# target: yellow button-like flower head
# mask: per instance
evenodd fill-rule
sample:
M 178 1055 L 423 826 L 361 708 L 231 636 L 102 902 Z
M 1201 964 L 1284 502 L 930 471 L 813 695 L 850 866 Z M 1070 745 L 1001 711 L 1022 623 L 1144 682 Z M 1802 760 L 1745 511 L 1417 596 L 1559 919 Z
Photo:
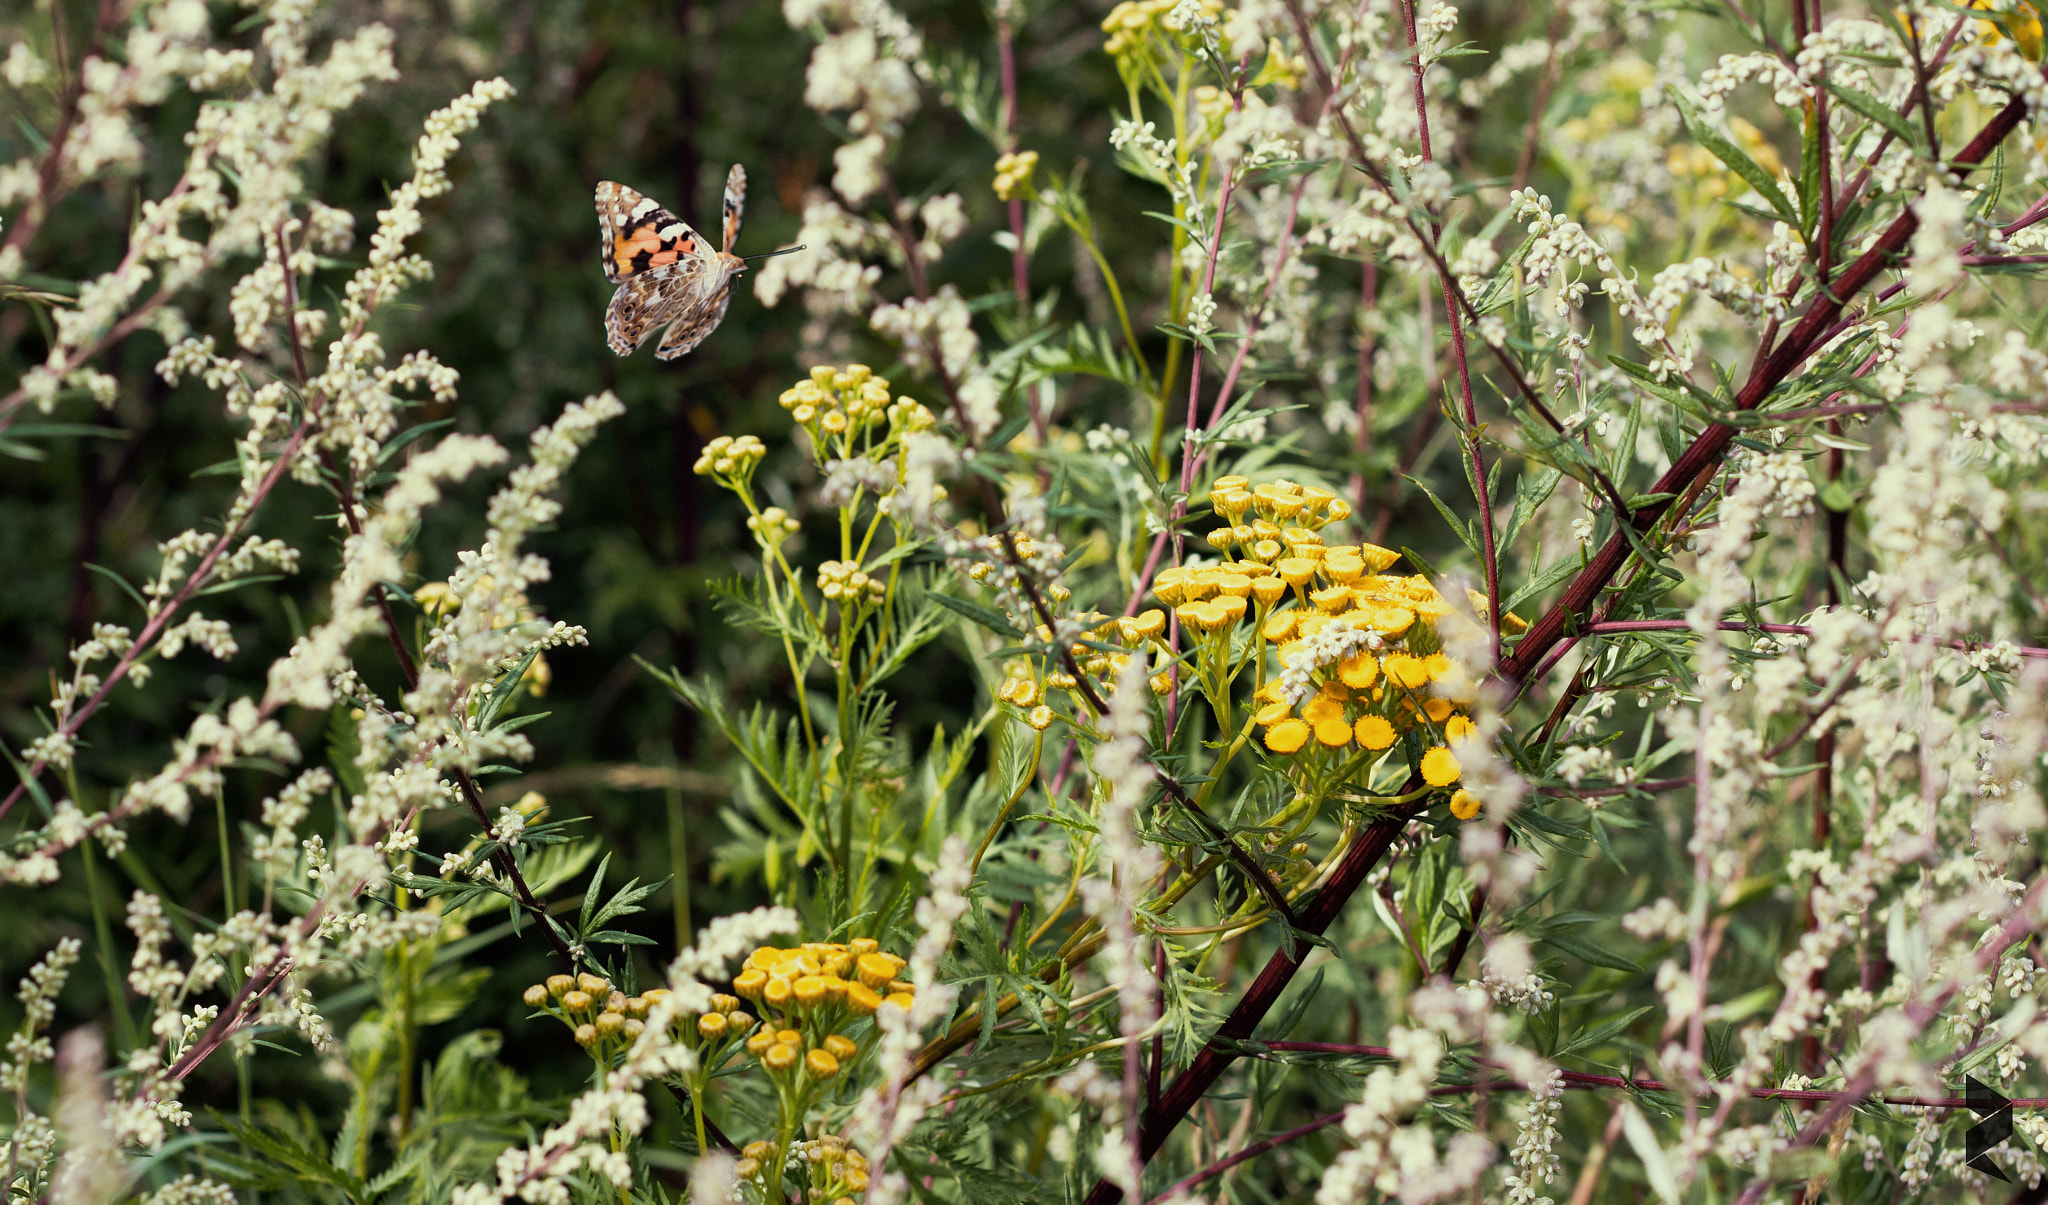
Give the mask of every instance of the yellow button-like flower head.
M 1291 754 L 1300 750 L 1306 743 L 1311 733 L 1310 727 L 1304 720 L 1289 718 L 1272 725 L 1265 734 L 1264 742 L 1268 749 L 1280 754 Z
M 1462 773 L 1462 768 L 1457 758 L 1444 746 L 1430 748 L 1423 756 L 1420 768 L 1425 782 L 1434 787 L 1447 786 L 1458 781 Z
M 1359 719 L 1354 726 L 1354 734 L 1359 744 L 1369 750 L 1384 750 L 1392 745 L 1395 739 L 1395 734 L 1391 725 L 1385 718 L 1378 716 L 1366 716 Z

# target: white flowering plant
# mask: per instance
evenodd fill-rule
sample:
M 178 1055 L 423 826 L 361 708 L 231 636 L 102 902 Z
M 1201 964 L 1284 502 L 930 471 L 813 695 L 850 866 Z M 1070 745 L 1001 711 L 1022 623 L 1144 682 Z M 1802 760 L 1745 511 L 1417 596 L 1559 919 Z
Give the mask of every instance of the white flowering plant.
M 1486 1201 L 2032 1200 L 2048 1181 L 2042 792 L 2048 761 L 2048 126 L 2043 9 L 2032 0 L 1747 6 L 1174 0 L 969 7 L 808 0 L 738 10 L 465 3 L 431 15 L 337 1 L 102 0 L 0 13 L 0 86 L 20 117 L 0 138 L 0 441 L 4 616 L 26 651 L 1 675 L 0 906 L 0 959 L 22 966 L 0 1078 L 5 1201 L 588 1203 Z M 716 151 L 754 168 L 753 225 L 798 245 L 744 275 L 725 326 L 675 364 L 609 357 L 586 235 L 593 179 L 672 172 L 687 217 Z

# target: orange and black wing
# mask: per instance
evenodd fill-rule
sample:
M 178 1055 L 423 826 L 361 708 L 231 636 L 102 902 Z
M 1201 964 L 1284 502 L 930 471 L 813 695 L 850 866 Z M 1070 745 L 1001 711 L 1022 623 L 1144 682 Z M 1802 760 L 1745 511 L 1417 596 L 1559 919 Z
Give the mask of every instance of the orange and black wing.
M 637 191 L 612 181 L 602 181 L 597 187 L 595 200 L 600 222 L 602 263 L 607 279 L 616 284 L 642 273 L 701 260 L 709 254 L 700 235 L 671 212 Z M 734 223 L 728 206 L 727 224 L 730 229 Z

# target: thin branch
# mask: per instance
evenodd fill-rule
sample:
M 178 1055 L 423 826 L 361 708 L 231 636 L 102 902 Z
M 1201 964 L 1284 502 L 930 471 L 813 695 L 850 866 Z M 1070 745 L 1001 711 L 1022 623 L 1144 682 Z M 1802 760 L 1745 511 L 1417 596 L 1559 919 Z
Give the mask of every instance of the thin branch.
M 1756 368 L 1734 400 L 1737 409 L 1754 410 L 1820 345 L 1821 336 L 1840 313 L 1847 298 L 1862 290 L 1901 252 L 1918 227 L 1918 216 L 1907 206 L 1869 249 L 1842 273 L 1833 292 L 1818 295 L 1797 325 Z M 1526 632 L 1502 664 L 1502 675 L 1518 684 L 1549 649 L 1564 637 L 1568 620 L 1582 614 L 1633 553 L 1631 542 L 1618 530 L 1568 586 L 1563 596 Z M 1717 423 L 1707 426 L 1649 492 L 1675 496 L 1718 467 L 1738 431 L 1729 425 Z M 1964 172 L 1982 162 L 2026 116 L 2025 101 L 2017 98 L 2003 107 L 1967 145 L 1954 166 Z M 1630 513 L 1617 511 L 1617 521 L 1632 523 L 1639 532 L 1663 516 L 1669 502 L 1655 502 Z

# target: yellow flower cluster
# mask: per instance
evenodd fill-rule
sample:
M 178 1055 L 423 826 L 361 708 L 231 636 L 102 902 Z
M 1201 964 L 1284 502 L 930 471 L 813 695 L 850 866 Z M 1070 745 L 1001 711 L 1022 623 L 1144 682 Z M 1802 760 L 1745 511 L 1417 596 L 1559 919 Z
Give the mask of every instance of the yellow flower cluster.
M 764 548 L 773 550 L 799 531 L 799 523 L 781 507 L 771 506 L 754 515 L 750 515 L 746 525 L 755 535 Z
M 715 476 L 732 481 L 742 481 L 751 477 L 766 453 L 765 445 L 755 436 L 747 435 L 738 437 L 719 436 L 708 443 L 693 466 L 694 474 Z
M 996 196 L 1001 200 L 1029 199 L 1034 191 L 1031 185 L 1031 179 L 1039 158 L 1038 152 L 1027 150 L 1014 153 L 1005 153 L 996 161 L 996 174 L 993 186 Z
M 1324 671 L 1317 694 L 1303 701 L 1298 717 L 1278 696 L 1278 681 L 1265 688 L 1266 705 L 1254 717 L 1266 731 L 1266 745 L 1277 752 L 1294 753 L 1305 746 L 1312 735 L 1318 745 L 1339 749 L 1352 743 L 1373 752 L 1391 747 L 1398 735 L 1426 722 L 1451 742 L 1469 734 L 1472 724 L 1451 698 L 1426 694 L 1432 683 L 1463 680 L 1466 672 L 1441 651 L 1433 628 L 1436 621 L 1449 612 L 1449 605 L 1425 578 L 1377 575 L 1338 580 L 1329 573 L 1328 561 L 1337 561 L 1336 574 L 1348 577 L 1352 558 L 1336 553 L 1316 568 L 1316 576 L 1294 588 L 1312 605 L 1272 614 L 1261 626 L 1261 636 L 1276 646 L 1282 666 L 1327 625 L 1340 623 L 1380 633 L 1384 643 L 1378 654 L 1364 650 Z M 1423 773 L 1432 785 L 1447 785 L 1459 777 L 1455 759 L 1444 749 L 1442 758 L 1424 757 Z M 1315 588 L 1317 579 L 1332 582 Z M 1370 713 L 1352 716 L 1359 707 Z
M 857 562 L 829 560 L 821 564 L 817 572 L 817 583 L 823 598 L 848 606 L 856 605 L 879 606 L 886 592 L 885 582 L 865 573 Z
M 863 1046 L 837 1032 L 847 1022 L 874 1015 L 882 1006 L 908 1009 L 914 1001 L 914 986 L 896 978 L 906 964 L 902 958 L 881 951 L 875 939 L 857 938 L 848 943 L 805 943 L 793 949 L 761 947 L 749 954 L 733 990 L 758 1004 L 774 1024 L 749 1038 L 745 1048 L 773 1074 L 803 1075 L 815 1080 L 830 1079 L 862 1052 Z
M 655 988 L 631 997 L 615 989 L 608 979 L 587 972 L 574 976 L 560 973 L 526 989 L 522 998 L 527 1005 L 556 1017 L 572 1029 L 575 1042 L 596 1055 L 615 1055 L 621 1053 L 643 1034 L 649 1011 L 667 994 L 666 989 Z M 726 1025 L 752 1028 L 754 1018 L 741 1014 L 735 1018 L 720 1018 Z
M 819 1203 L 849 1199 L 865 1192 L 869 1178 L 869 1163 L 862 1154 L 837 1135 L 827 1136 L 793 1145 L 789 1153 L 803 1171 L 808 1188 L 802 1200 Z M 774 1153 L 773 1143 L 757 1140 L 743 1148 L 742 1157 L 734 1166 L 735 1175 L 741 1180 L 761 1182 L 765 1161 Z
M 822 445 L 822 436 L 847 437 L 884 422 L 893 430 L 915 431 L 929 427 L 936 421 L 927 408 L 907 396 L 893 399 L 889 380 L 874 375 L 867 365 L 851 364 L 840 370 L 827 365 L 812 368 L 809 377 L 781 393 L 778 403 Z
M 1214 513 L 1229 523 L 1208 532 L 1208 542 L 1221 552 L 1235 549 L 1237 558 L 1269 562 L 1288 554 L 1296 545 L 1319 545 L 1323 542 L 1317 533 L 1328 524 L 1349 518 L 1352 512 L 1349 503 L 1330 490 L 1314 486 L 1305 486 L 1283 479 L 1252 487 L 1246 477 L 1233 475 L 1220 478 L 1211 486 L 1209 498 Z M 1397 554 L 1389 554 L 1388 565 Z
M 1415 767 L 1431 787 L 1453 786 L 1463 775 L 1454 747 L 1475 731 L 1465 707 L 1473 676 L 1444 653 L 1434 627 L 1452 608 L 1427 577 L 1386 574 L 1400 554 L 1374 545 L 1325 545 L 1320 528 L 1349 515 L 1349 507 L 1330 491 L 1278 481 L 1253 487 L 1243 476 L 1216 481 L 1209 500 L 1224 525 L 1211 532 L 1210 543 L 1231 558 L 1220 565 L 1168 568 L 1155 577 L 1154 594 L 1199 643 L 1224 650 L 1237 623 L 1251 618 L 1284 669 L 1324 628 L 1337 624 L 1380 634 L 1378 651 L 1364 650 L 1312 676 L 1313 693 L 1291 706 L 1277 678 L 1256 692 L 1261 705 L 1253 716 L 1268 750 L 1285 755 L 1318 751 L 1387 751 L 1405 734 L 1421 728 L 1429 739 Z M 1461 790 L 1452 803 L 1463 819 L 1477 812 L 1478 800 Z M 1163 627 L 1164 613 L 1154 610 L 1121 624 Z M 1488 608 L 1485 595 L 1468 590 L 1468 603 L 1483 616 Z M 1502 623 L 1509 632 L 1527 628 L 1517 616 L 1507 615 Z
M 1121 0 L 1101 22 L 1100 29 L 1111 35 L 1105 45 L 1105 51 L 1113 56 L 1121 56 L 1144 48 L 1145 40 L 1149 35 L 1162 32 L 1179 33 L 1182 25 L 1172 16 L 1180 0 Z M 1200 9 L 1205 16 L 1213 20 L 1224 18 L 1226 11 L 1221 0 L 1200 0 Z
M 1111 689 L 1129 664 L 1130 654 L 1107 651 L 1097 646 L 1116 642 L 1132 650 L 1148 642 L 1156 643 L 1164 658 L 1172 657 L 1165 644 L 1166 614 L 1155 609 L 1136 616 L 1108 617 L 1092 612 L 1077 616 L 1081 623 L 1091 625 L 1083 634 L 1089 643 L 1075 643 L 1068 648 L 1085 676 L 1098 680 L 1098 692 Z M 1051 724 L 1055 714 L 1044 701 L 1049 691 L 1061 690 L 1079 693 L 1079 681 L 1065 669 L 1038 673 L 1028 660 L 1017 659 L 1005 666 L 1006 677 L 997 690 L 997 698 L 1025 712 L 1026 723 L 1041 731 Z M 1150 679 L 1153 693 L 1163 695 L 1171 689 L 1171 677 L 1161 672 Z M 1050 643 L 1052 631 L 1041 623 L 1034 628 L 1039 642 Z

